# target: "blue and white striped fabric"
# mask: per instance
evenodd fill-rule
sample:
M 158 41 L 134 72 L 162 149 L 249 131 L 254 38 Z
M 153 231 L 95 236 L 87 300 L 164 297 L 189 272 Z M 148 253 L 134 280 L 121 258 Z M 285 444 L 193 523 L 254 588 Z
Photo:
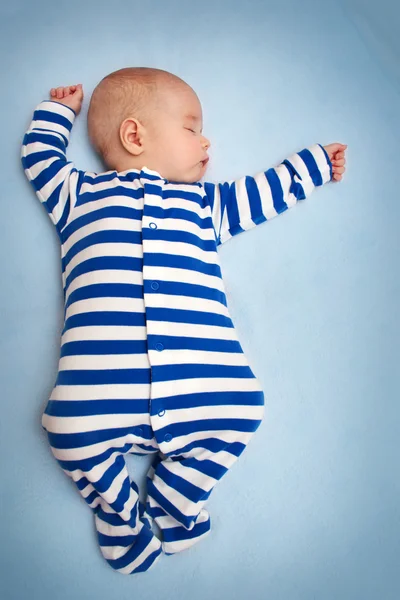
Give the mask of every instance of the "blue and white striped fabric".
M 99 174 L 77 170 L 72 162 L 66 160 L 66 150 L 76 113 L 55 100 L 39 103 L 22 144 L 22 162 L 25 173 L 57 229 L 61 245 L 62 277 L 65 301 L 65 323 L 62 331 L 58 376 L 42 419 L 53 454 L 66 474 L 74 480 L 82 496 L 94 512 L 100 548 L 107 562 L 120 573 L 135 573 L 149 569 L 163 552 L 171 554 L 187 549 L 210 531 L 210 517 L 204 506 L 214 486 L 239 457 L 262 421 L 265 395 L 244 354 L 229 313 L 217 247 L 234 236 L 276 216 L 332 178 L 332 166 L 324 149 L 317 144 L 292 156 L 277 167 L 250 177 L 219 184 L 173 184 L 151 169 L 114 171 Z M 146 507 L 139 501 L 137 485 L 129 477 L 125 462 L 125 454 L 158 454 L 149 472 Z M 152 518 L 162 531 L 162 542 L 151 531 Z

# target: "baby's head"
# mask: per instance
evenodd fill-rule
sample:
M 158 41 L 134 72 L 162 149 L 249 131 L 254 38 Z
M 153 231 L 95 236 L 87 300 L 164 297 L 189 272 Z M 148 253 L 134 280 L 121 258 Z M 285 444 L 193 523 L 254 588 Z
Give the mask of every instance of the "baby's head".
M 88 111 L 88 131 L 92 144 L 108 168 L 122 171 L 146 167 L 159 173 L 164 178 L 170 181 L 192 183 L 198 181 L 204 176 L 206 169 L 207 151 L 211 143 L 202 135 L 203 120 L 201 104 L 194 90 L 180 78 L 164 70 L 141 67 L 120 69 L 103 78 L 93 92 Z

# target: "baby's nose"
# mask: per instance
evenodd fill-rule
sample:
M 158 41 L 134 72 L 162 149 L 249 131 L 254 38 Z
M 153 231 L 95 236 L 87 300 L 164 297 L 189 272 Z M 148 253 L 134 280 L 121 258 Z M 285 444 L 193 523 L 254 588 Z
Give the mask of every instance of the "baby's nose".
M 203 140 L 202 143 L 205 149 L 208 150 L 208 148 L 209 148 L 211 144 L 209 140 L 203 136 Z

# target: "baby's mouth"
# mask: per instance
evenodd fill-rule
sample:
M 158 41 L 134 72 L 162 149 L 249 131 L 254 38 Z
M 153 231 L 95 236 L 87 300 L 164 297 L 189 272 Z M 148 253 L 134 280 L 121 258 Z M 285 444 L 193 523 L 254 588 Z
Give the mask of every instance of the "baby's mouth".
M 209 158 L 207 156 L 207 158 L 201 161 L 201 163 L 203 167 L 209 162 Z

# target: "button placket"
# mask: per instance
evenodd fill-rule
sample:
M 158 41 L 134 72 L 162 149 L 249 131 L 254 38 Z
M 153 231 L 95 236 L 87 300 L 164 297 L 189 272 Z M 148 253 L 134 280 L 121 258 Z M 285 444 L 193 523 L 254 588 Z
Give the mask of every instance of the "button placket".
M 154 194 L 154 181 L 150 184 L 145 184 L 145 209 L 144 214 L 147 218 L 147 224 L 143 223 L 147 230 L 147 234 L 143 234 L 143 254 L 144 276 L 144 283 L 147 278 L 147 290 L 151 293 L 145 294 L 145 309 L 152 307 L 154 303 L 151 297 L 153 293 L 160 293 L 161 282 L 151 279 L 151 274 L 152 266 L 147 258 L 154 251 L 153 244 L 157 244 L 156 240 L 157 236 L 156 230 L 162 225 L 162 184 L 160 194 Z M 164 351 L 164 345 L 160 342 L 158 342 L 153 330 L 154 326 L 151 319 L 147 319 L 146 323 L 147 329 L 147 334 L 153 336 L 153 342 L 149 346 L 149 350 L 160 352 Z M 156 420 L 162 417 L 164 418 L 163 424 L 168 426 L 168 420 L 166 416 L 166 411 L 159 405 L 158 410 L 153 414 Z M 156 368 L 159 362 L 150 351 L 149 356 L 151 369 Z M 159 438 L 160 442 L 165 441 L 169 442 L 174 438 L 170 433 L 165 436 L 161 434 Z M 157 401 L 151 394 L 149 404 L 150 414 L 153 412 L 152 407 L 152 403 Z M 154 209 L 161 212 L 156 214 L 161 220 L 150 214 Z M 147 205 L 147 192 L 149 199 L 149 205 Z

